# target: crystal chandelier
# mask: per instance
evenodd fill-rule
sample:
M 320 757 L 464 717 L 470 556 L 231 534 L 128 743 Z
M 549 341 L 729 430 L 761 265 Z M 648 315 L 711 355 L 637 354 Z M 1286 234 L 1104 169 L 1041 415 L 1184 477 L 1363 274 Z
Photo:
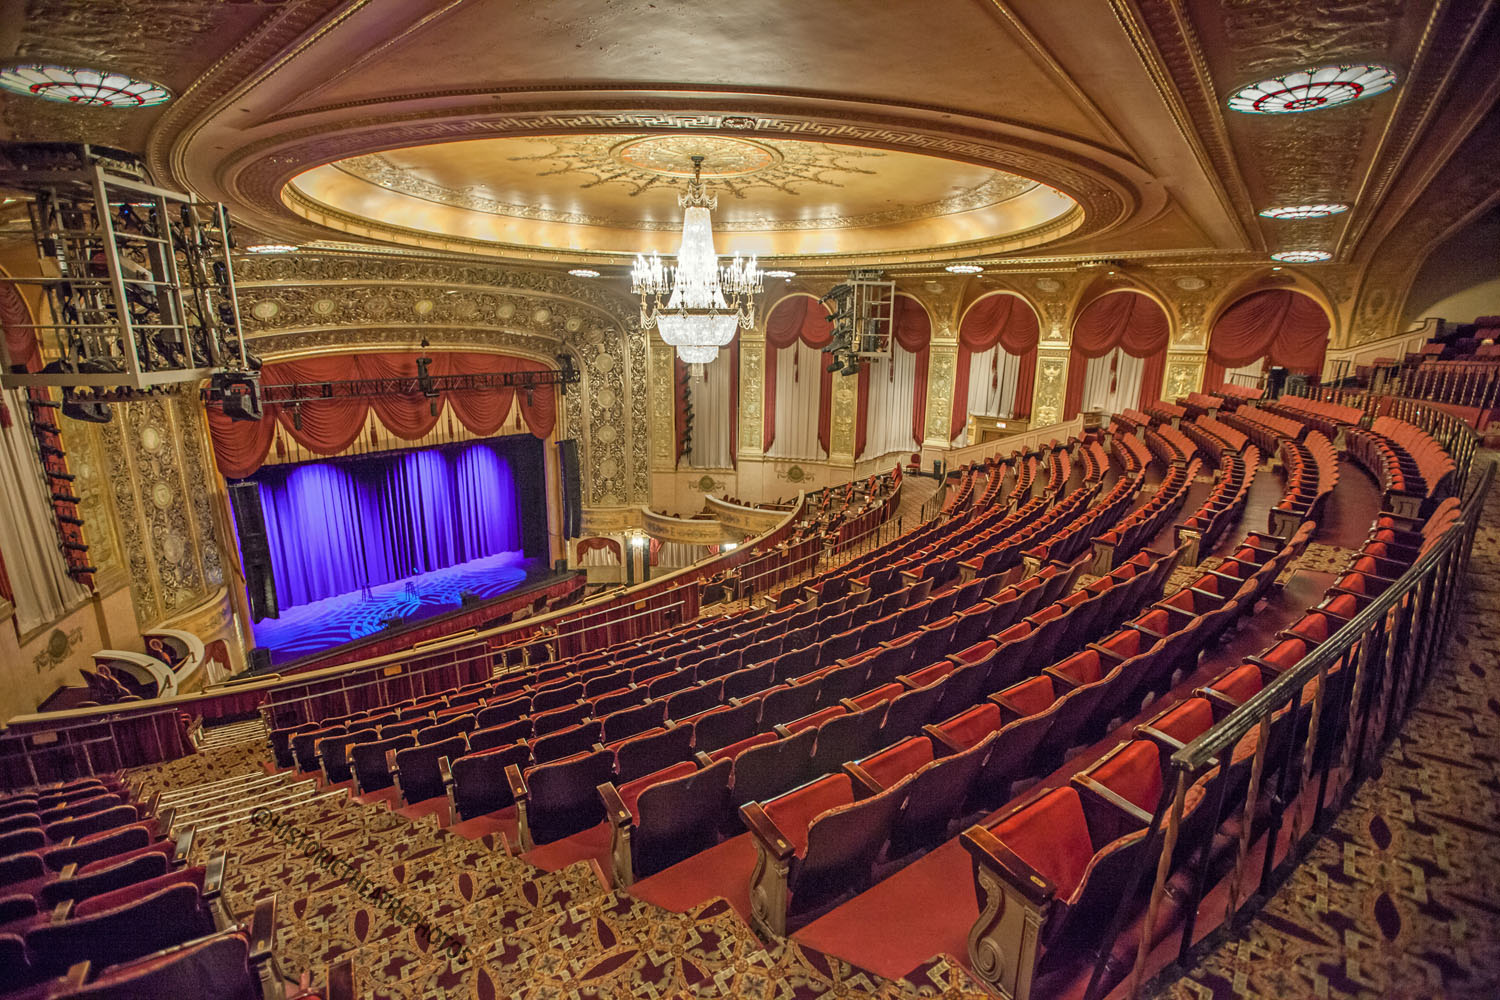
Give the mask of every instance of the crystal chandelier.
M 762 290 L 762 276 L 754 256 L 747 258 L 736 257 L 721 269 L 714 246 L 709 212 L 717 206 L 717 198 L 707 194 L 700 175 L 704 156 L 694 155 L 694 174 L 686 193 L 679 195 L 679 204 L 684 210 L 682 237 L 675 266 L 664 264 L 659 254 L 637 255 L 632 272 L 632 290 L 641 296 L 641 327 L 658 329 L 664 341 L 675 347 L 679 359 L 691 366 L 695 377 L 702 376 L 702 367 L 716 358 L 719 348 L 731 343 L 737 328 L 752 328 L 755 316 L 754 296 Z

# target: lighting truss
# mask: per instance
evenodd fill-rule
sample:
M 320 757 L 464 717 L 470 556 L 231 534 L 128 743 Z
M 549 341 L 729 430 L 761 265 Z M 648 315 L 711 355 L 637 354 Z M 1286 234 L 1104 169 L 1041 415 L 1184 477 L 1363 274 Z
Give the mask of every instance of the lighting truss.
M 0 148 L 0 188 L 26 196 L 43 275 L 0 279 L 44 287 L 47 304 L 33 327 L 49 364 L 39 373 L 17 371 L 19 360 L 4 356 L 0 384 L 7 387 L 60 386 L 74 402 L 116 402 L 229 373 L 253 382 L 253 360 L 247 353 L 241 328 L 230 257 L 232 243 L 229 218 L 223 206 L 151 184 L 131 154 L 88 145 L 39 143 Z

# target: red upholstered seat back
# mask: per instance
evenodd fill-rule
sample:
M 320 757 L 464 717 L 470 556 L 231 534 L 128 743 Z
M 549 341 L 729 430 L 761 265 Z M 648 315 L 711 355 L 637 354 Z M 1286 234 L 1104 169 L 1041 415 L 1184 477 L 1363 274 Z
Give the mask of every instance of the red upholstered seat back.
M 205 876 L 205 868 L 200 866 L 171 872 L 109 892 L 87 898 L 78 902 L 73 909 L 73 917 L 86 917 L 135 902 L 161 889 L 180 884 L 192 884 L 201 894 Z
M 1244 664 L 1232 670 L 1215 681 L 1211 686 L 1216 691 L 1236 702 L 1242 704 L 1262 689 L 1262 677 L 1259 668 L 1252 664 Z
M 891 787 L 907 776 L 916 772 L 934 759 L 932 743 L 926 736 L 912 736 L 858 762 L 859 766 L 883 788 Z
M 765 812 L 788 839 L 798 857 L 805 856 L 808 844 L 808 832 L 816 818 L 824 813 L 854 801 L 852 785 L 848 775 L 840 773 L 829 775 L 795 789 L 765 804 Z
M 642 793 L 653 785 L 683 777 L 697 772 L 697 765 L 692 761 L 683 761 L 671 766 L 644 776 L 620 786 L 618 790 L 622 801 L 632 816 L 633 822 L 640 823 L 640 814 L 638 810 L 638 801 Z
M 1187 700 L 1178 706 L 1158 717 L 1151 723 L 1152 727 L 1184 744 L 1188 743 L 1212 727 L 1214 721 L 1211 703 L 1206 698 L 1196 697 Z
M 1055 673 L 1073 680 L 1078 685 L 1092 683 L 1101 679 L 1105 671 L 1100 654 L 1092 650 L 1085 650 L 1067 657 L 1052 668 Z
M 1051 678 L 1046 676 L 1040 676 L 1012 685 L 999 693 L 1025 714 L 1033 714 L 1043 711 L 1052 705 L 1056 698 Z
M 240 932 L 227 932 L 102 971 L 96 980 L 66 995 L 72 1000 L 137 1000 L 142 997 L 198 997 L 207 1000 L 255 1000 L 260 994 L 249 970 L 247 940 Z
M 987 736 L 1001 728 L 1001 713 L 999 707 L 991 702 L 986 702 L 956 715 L 937 725 L 938 729 L 955 742 L 965 749 L 976 745 Z
M 1094 853 L 1077 789 L 1065 786 L 1052 791 L 1006 816 L 990 832 L 1008 849 L 1054 884 L 1057 896 L 1066 899 L 1073 895 Z
M 1134 740 L 1086 773 L 1099 783 L 1148 813 L 1154 813 L 1159 802 L 1163 787 L 1160 758 L 1157 745 L 1148 740 Z

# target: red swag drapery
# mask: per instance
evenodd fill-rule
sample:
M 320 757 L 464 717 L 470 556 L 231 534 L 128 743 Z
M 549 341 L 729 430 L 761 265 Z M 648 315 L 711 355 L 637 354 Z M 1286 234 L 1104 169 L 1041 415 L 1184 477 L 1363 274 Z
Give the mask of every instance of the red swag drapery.
M 912 434 L 919 447 L 924 440 L 931 330 L 930 320 L 925 310 L 915 298 L 898 293 L 895 303 L 893 321 L 893 341 L 903 349 L 917 355 L 912 417 Z M 860 366 L 858 377 L 858 397 L 856 419 L 856 439 L 854 453 L 857 458 L 863 454 L 868 435 L 869 365 Z M 888 374 L 890 378 L 894 377 L 894 351 Z
M 3 330 L 6 352 L 13 365 L 20 365 L 26 372 L 36 372 L 42 367 L 37 332 L 29 327 L 32 322 L 30 311 L 21 295 L 12 284 L 0 284 L 0 326 Z
M 768 452 L 775 441 L 778 358 L 779 351 L 800 341 L 810 347 L 820 350 L 832 341 L 832 325 L 826 320 L 827 310 L 811 296 L 797 295 L 780 300 L 766 319 L 766 352 L 764 366 L 763 450 Z M 818 441 L 825 454 L 829 451 L 831 435 L 831 373 L 826 370 L 826 364 L 820 364 L 817 374 L 819 378 L 819 414 Z M 799 384 L 808 373 L 798 371 L 797 376 Z
M 1161 306 L 1148 296 L 1137 292 L 1123 291 L 1103 295 L 1089 303 L 1079 314 L 1074 323 L 1063 419 L 1069 420 L 1077 416 L 1081 410 L 1088 360 L 1104 356 L 1119 346 L 1126 354 L 1146 361 L 1138 398 L 1143 404 L 1160 398 L 1163 384 L 1166 352 L 1169 339 L 1169 321 Z
M 674 404 L 675 462 L 679 465 L 688 448 L 685 442 L 686 416 L 689 396 L 688 389 L 688 366 L 674 353 L 673 363 L 674 381 Z M 728 355 L 728 363 L 731 368 L 729 379 L 729 446 L 731 466 L 737 468 L 737 450 L 740 370 L 740 340 L 737 335 L 729 346 L 723 349 Z
M 518 394 L 520 413 L 533 434 L 545 439 L 556 423 L 556 390 L 550 385 L 527 391 L 502 386 L 444 393 L 439 395 L 439 416 L 432 415 L 430 401 L 424 396 L 336 397 L 300 403 L 296 418 L 289 408 L 266 402 L 261 421 L 233 421 L 216 405 L 207 409 L 217 466 L 228 479 L 248 477 L 263 464 L 271 448 L 277 423 L 302 446 L 321 455 L 335 455 L 347 449 L 358 437 L 370 408 L 393 434 L 408 440 L 421 439 L 435 427 L 445 405 L 468 430 L 481 437 L 499 432 Z M 413 376 L 416 354 L 403 352 L 321 357 L 265 364 L 261 381 L 267 385 Z M 429 370 L 433 376 L 547 370 L 538 362 L 478 352 L 434 352 Z
M 1035 313 L 1019 296 L 997 292 L 980 298 L 965 312 L 960 329 L 950 434 L 950 441 L 959 436 L 965 428 L 972 354 L 990 350 L 998 344 L 1006 353 L 1020 357 L 1014 410 L 1018 417 L 1029 416 L 1034 384 L 1039 327 Z
M 1226 369 L 1242 367 L 1260 358 L 1267 358 L 1272 366 L 1282 366 L 1293 372 L 1317 376 L 1322 370 L 1330 325 L 1326 313 L 1311 296 L 1289 289 L 1270 289 L 1253 293 L 1237 301 L 1222 313 L 1214 323 L 1210 336 L 1204 383 L 1206 390 L 1222 385 Z

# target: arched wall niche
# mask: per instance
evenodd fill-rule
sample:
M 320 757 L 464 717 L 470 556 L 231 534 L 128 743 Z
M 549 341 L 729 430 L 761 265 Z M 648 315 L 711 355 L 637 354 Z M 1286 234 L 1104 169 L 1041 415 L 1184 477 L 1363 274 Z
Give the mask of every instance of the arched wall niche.
M 955 441 L 966 432 L 967 419 L 976 402 L 985 408 L 1009 410 L 1006 415 L 1021 418 L 1030 416 L 1034 389 L 1037 353 L 1041 338 L 1042 318 L 1036 306 L 1027 295 L 1010 288 L 996 288 L 983 291 L 969 300 L 962 309 L 956 326 L 958 342 L 952 381 L 952 403 L 949 418 L 948 441 Z M 996 304 L 1003 301 L 1010 304 L 1009 312 L 1000 320 L 1000 327 L 975 330 L 973 320 L 981 316 L 982 303 Z M 982 380 L 985 373 L 976 370 L 975 355 L 988 355 L 990 362 L 990 392 L 973 392 L 977 379 Z
M 1171 311 L 1157 294 L 1135 284 L 1117 283 L 1081 300 L 1071 319 L 1067 385 L 1063 408 L 1063 419 L 1071 419 L 1087 407 L 1101 406 L 1116 411 L 1152 401 L 1162 394 L 1173 327 Z M 1092 362 L 1108 357 L 1112 364 L 1102 391 L 1093 384 Z M 1133 382 L 1136 388 L 1121 395 L 1120 388 Z M 1136 360 L 1119 362 L 1120 357 Z
M 1221 305 L 1211 322 L 1203 386 L 1209 392 L 1226 382 L 1227 373 L 1255 364 L 1263 369 L 1270 364 L 1279 364 L 1296 373 L 1321 375 L 1326 354 L 1331 346 L 1332 314 L 1326 303 L 1294 284 L 1282 282 L 1263 287 L 1253 287 Z

